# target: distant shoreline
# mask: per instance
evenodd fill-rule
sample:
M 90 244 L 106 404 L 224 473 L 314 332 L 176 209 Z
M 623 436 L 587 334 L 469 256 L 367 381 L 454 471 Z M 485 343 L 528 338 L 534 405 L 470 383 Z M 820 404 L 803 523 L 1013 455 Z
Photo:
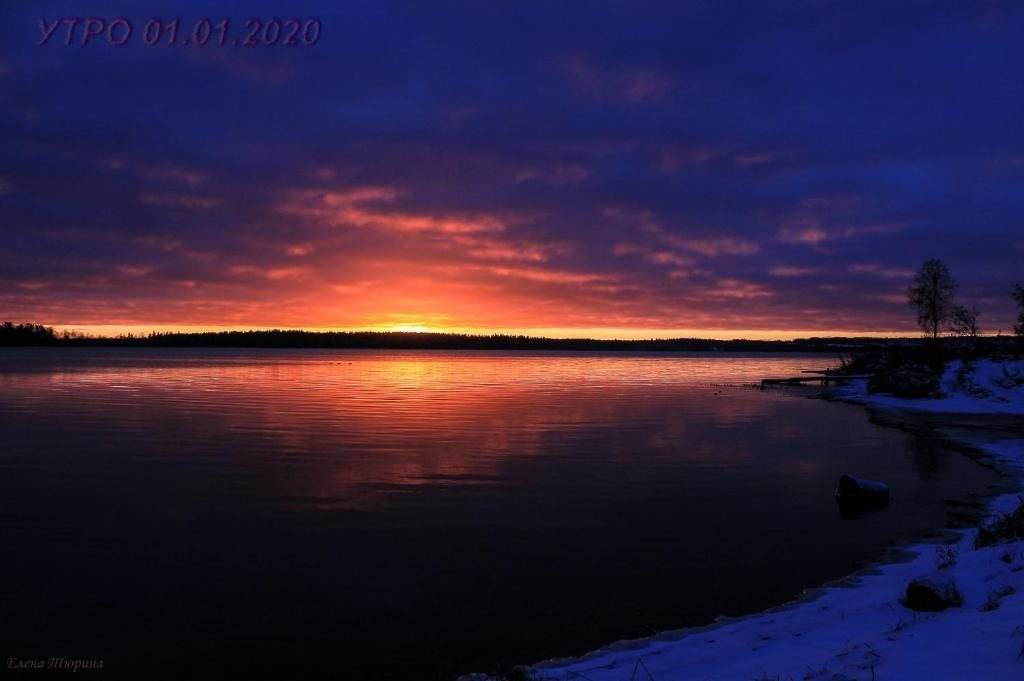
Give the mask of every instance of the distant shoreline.
M 266 348 L 448 350 L 578 350 L 628 352 L 813 352 L 850 353 L 890 344 L 918 344 L 921 339 L 860 337 L 815 337 L 802 339 L 780 340 L 676 338 L 672 339 L 628 339 L 554 338 L 499 334 L 485 335 L 421 332 L 375 332 L 371 331 L 325 332 L 290 330 L 234 331 L 187 333 L 156 333 L 145 336 L 98 337 L 57 333 L 47 327 L 23 325 L 0 328 L 0 346 L 127 347 L 153 347 Z

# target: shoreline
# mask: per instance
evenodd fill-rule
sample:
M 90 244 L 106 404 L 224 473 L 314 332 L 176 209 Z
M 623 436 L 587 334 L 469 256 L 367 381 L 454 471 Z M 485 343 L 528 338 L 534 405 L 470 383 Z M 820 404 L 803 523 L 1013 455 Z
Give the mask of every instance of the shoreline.
M 983 406 L 963 413 L 935 408 L 934 400 L 905 400 L 867 394 L 865 380 L 825 390 L 816 397 L 862 407 L 868 420 L 879 425 L 919 434 L 925 431 L 979 464 L 996 470 L 1006 482 L 1005 489 L 979 495 L 980 511 L 967 526 L 937 528 L 918 539 L 899 542 L 867 561 L 864 567 L 838 579 L 805 590 L 796 599 L 741 617 L 718 617 L 708 625 L 666 631 L 644 638 L 617 641 L 577 657 L 550 659 L 519 668 L 524 675 L 509 677 L 550 681 L 575 678 L 593 681 L 724 679 L 816 679 L 840 681 L 874 680 L 885 667 L 885 678 L 1018 678 L 1024 669 L 1024 626 L 1010 625 L 1024 619 L 1024 540 L 982 548 L 973 548 L 979 528 L 994 517 L 1010 512 L 1024 497 L 1024 414 L 1016 404 L 1001 412 Z M 964 607 L 937 613 L 914 612 L 899 601 L 908 581 L 918 576 L 936 573 L 940 548 L 957 557 L 947 573 L 971 586 Z M 1013 639 L 987 660 L 959 637 L 965 615 L 992 615 L 1003 610 L 988 623 Z M 1001 598 L 980 601 L 977 579 L 985 583 L 1000 581 L 993 593 L 1005 592 Z M 462 681 L 489 679 L 488 675 L 472 674 L 461 677 Z M 935 638 L 949 639 L 950 645 L 934 649 Z M 995 552 L 1005 574 L 991 564 Z M 994 641 L 1000 637 L 986 630 L 984 639 Z

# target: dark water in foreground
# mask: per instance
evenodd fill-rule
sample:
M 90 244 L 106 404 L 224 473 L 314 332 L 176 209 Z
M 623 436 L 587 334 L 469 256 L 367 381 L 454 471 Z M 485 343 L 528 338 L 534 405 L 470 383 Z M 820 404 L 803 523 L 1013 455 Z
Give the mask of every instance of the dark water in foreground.
M 874 555 L 889 541 L 945 524 L 944 498 L 984 489 L 996 477 L 959 454 L 870 423 L 858 408 L 741 386 L 758 378 L 824 367 L 829 357 L 474 353 L 445 352 L 0 349 L 0 656 L 103 659 L 104 672 L 77 672 L 86 678 L 449 679 L 460 673 L 583 652 L 620 638 L 708 622 L 715 616 L 760 610 L 852 569 L 852 561 Z M 839 517 L 832 495 L 837 477 L 848 470 L 889 481 L 896 497 L 888 510 L 851 521 Z

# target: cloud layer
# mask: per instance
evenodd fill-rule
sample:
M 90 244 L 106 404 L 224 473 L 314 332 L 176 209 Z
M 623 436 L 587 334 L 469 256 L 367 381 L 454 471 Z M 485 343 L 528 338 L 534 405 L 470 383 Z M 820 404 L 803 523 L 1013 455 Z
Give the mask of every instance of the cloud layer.
M 48 44 L 37 48 L 39 19 L 74 14 L 72 6 L 6 4 L 0 12 L 0 317 L 68 326 L 395 327 L 538 330 L 568 334 L 630 335 L 677 331 L 912 331 L 913 320 L 901 295 L 914 268 L 928 256 L 946 259 L 986 330 L 1010 328 L 1010 284 L 1024 279 L 1024 111 L 1023 9 L 1010 3 L 942 9 L 928 3 L 689 5 L 453 3 L 441 9 L 421 3 L 312 4 L 287 11 L 321 18 L 323 35 L 315 47 L 163 47 Z M 90 11 L 143 23 L 147 18 L 272 17 L 282 6 L 253 2 L 244 16 L 181 2 L 141 14 L 129 3 L 101 3 Z

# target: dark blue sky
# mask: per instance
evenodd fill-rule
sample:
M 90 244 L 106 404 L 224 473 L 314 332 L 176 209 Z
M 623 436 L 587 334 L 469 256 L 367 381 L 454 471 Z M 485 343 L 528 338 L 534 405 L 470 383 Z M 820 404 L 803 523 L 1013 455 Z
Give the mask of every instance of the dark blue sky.
M 0 19 L 0 317 L 76 327 L 235 326 L 526 329 L 558 334 L 643 335 L 688 331 L 773 335 L 820 331 L 911 331 L 914 321 L 903 294 L 912 272 L 925 257 L 944 258 L 959 281 L 961 301 L 979 307 L 983 330 L 1010 329 L 1009 287 L 1024 275 L 1024 6 L 1012 3 L 592 3 L 133 3 L 3 3 Z M 319 18 L 323 33 L 314 46 L 233 46 L 247 18 Z M 67 46 L 63 27 L 42 47 L 39 23 L 67 16 L 127 17 L 136 32 L 122 48 L 99 39 Z M 184 39 L 202 16 L 232 21 L 227 45 L 145 47 L 141 33 L 149 17 L 179 18 Z

